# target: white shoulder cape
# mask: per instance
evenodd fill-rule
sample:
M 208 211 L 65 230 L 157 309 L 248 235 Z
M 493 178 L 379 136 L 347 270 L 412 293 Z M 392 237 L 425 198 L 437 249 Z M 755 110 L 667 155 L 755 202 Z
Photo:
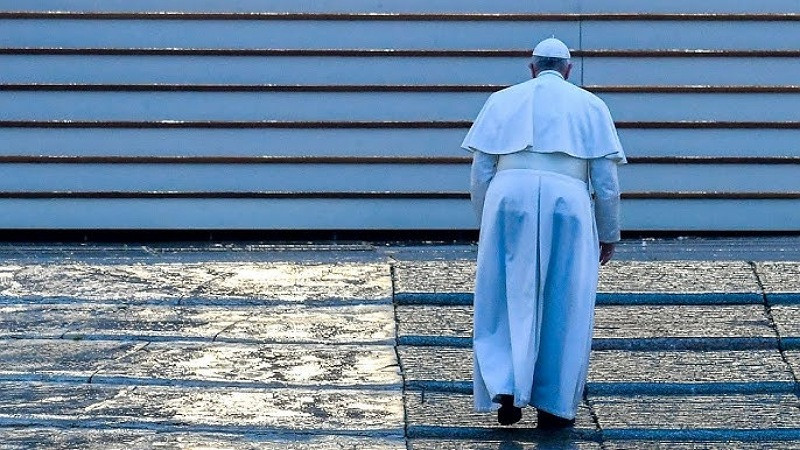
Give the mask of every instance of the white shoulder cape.
M 500 155 L 523 151 L 546 153 L 560 152 L 584 159 L 608 158 L 620 163 L 625 163 L 626 159 L 608 108 L 601 99 L 553 74 L 545 73 L 536 78 L 497 92 L 491 95 L 477 117 L 461 145 L 466 150 Z

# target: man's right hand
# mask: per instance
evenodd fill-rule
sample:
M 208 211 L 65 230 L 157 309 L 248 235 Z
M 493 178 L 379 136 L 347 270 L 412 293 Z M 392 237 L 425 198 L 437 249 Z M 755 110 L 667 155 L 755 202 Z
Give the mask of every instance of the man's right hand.
M 603 265 L 607 264 L 612 258 L 614 254 L 615 250 L 615 243 L 606 243 L 600 242 L 600 264 Z

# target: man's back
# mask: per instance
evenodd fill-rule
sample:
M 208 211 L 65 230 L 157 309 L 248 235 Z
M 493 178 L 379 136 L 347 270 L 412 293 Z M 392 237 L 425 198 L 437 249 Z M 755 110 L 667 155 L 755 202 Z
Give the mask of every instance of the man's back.
M 619 154 L 618 160 L 624 158 L 608 109 L 601 99 L 563 79 L 562 75 L 554 71 L 545 71 L 535 78 L 499 91 L 491 95 L 464 141 L 463 147 L 491 154 L 506 154 L 525 150 L 543 153 L 562 152 L 578 158 L 589 159 L 600 158 Z

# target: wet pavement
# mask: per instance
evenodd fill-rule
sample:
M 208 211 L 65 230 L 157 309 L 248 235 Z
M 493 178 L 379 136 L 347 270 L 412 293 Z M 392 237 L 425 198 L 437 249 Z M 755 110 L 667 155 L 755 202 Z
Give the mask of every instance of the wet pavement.
M 622 243 L 618 260 L 602 269 L 588 388 L 573 430 L 549 434 L 536 429 L 535 415 L 530 409 L 517 427 L 499 427 L 492 415 L 473 413 L 471 407 L 471 296 L 476 248 L 471 245 L 272 244 L 44 245 L 2 244 L 0 257 L 0 449 L 336 449 L 413 450 L 624 449 L 800 449 L 800 238 L 758 239 L 641 240 Z

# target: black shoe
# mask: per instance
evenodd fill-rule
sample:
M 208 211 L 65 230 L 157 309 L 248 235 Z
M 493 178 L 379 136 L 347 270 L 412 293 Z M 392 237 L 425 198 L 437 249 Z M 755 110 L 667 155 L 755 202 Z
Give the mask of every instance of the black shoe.
M 568 428 L 575 425 L 575 419 L 566 419 L 546 412 L 538 409 L 537 414 L 537 428 L 550 430 Z
M 512 425 L 520 421 L 522 416 L 522 409 L 513 405 L 514 398 L 512 395 L 504 394 L 500 394 L 499 398 L 501 406 L 498 410 L 497 420 L 502 425 Z

